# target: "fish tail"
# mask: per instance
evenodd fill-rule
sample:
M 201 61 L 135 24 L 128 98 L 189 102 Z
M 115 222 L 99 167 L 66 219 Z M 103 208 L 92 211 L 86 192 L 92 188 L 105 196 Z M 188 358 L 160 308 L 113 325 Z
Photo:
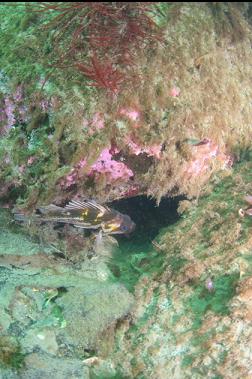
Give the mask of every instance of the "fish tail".
M 18 211 L 14 211 L 13 213 L 13 217 L 15 221 L 20 222 L 26 223 L 29 224 L 32 222 L 34 222 L 38 221 L 38 218 L 33 216 L 33 217 L 30 216 Z

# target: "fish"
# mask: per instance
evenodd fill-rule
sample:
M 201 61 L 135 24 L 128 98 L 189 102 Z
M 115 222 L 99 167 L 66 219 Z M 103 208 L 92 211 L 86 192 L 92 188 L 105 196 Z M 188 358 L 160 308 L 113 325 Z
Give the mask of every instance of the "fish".
M 123 234 L 127 235 L 135 230 L 136 225 L 129 216 L 118 211 L 98 203 L 92 200 L 78 201 L 80 200 L 72 200 L 64 207 L 62 207 L 52 204 L 38 208 L 35 215 L 28 216 L 15 210 L 13 211 L 14 215 L 14 220 L 18 222 L 25 222 L 30 224 L 34 223 L 42 223 L 46 222 L 51 223 L 59 223 L 70 224 L 79 228 L 101 231 L 106 235 L 119 234 Z

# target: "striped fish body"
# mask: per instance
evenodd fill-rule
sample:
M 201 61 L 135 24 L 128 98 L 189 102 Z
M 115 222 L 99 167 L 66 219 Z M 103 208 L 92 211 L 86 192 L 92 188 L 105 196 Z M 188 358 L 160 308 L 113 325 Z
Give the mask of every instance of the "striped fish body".
M 134 230 L 135 226 L 134 222 L 130 218 L 130 217 L 108 207 L 98 204 L 93 201 L 86 201 L 82 202 L 78 201 L 72 201 L 64 207 L 59 207 L 53 204 L 39 208 L 38 210 L 39 214 L 32 216 L 29 221 L 30 223 L 35 222 L 53 222 L 71 224 L 77 227 L 88 229 L 100 229 L 107 234 L 127 234 Z M 25 221 L 22 214 L 15 213 L 14 218 L 18 221 Z

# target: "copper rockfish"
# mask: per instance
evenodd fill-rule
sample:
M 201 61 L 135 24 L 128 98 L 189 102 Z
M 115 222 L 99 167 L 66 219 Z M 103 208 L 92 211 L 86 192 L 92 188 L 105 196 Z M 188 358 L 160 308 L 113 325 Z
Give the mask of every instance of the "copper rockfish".
M 132 232 L 135 228 L 135 224 L 128 215 L 123 214 L 106 206 L 98 204 L 94 201 L 77 201 L 73 200 L 63 208 L 52 204 L 47 206 L 40 207 L 37 211 L 39 213 L 29 217 L 21 213 L 14 212 L 14 217 L 16 221 L 21 221 L 30 223 L 37 222 L 54 222 L 70 224 L 80 228 L 89 229 L 99 229 L 105 234 L 127 234 Z

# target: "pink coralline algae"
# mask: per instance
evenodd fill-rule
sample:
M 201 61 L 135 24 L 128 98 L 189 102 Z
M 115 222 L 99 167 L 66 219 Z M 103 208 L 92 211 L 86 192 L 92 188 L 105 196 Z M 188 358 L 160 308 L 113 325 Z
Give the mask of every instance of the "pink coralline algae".
M 177 87 L 173 87 L 170 93 L 170 96 L 174 97 L 178 97 L 180 94 L 180 89 Z
M 149 156 L 153 156 L 157 158 L 158 159 L 160 159 L 161 155 L 162 148 L 162 144 L 155 144 L 150 146 L 146 146 L 144 147 L 139 145 L 133 141 L 131 137 L 127 136 L 125 139 L 125 143 L 126 143 L 131 153 L 138 155 L 144 153 L 145 153 Z
M 113 183 L 118 180 L 126 181 L 135 174 L 127 167 L 124 163 L 113 160 L 113 155 L 119 152 L 119 151 L 116 147 L 112 148 L 105 148 L 101 153 L 99 157 L 88 172 L 83 173 L 81 169 L 84 168 L 87 162 L 85 159 L 80 160 L 78 164 L 73 167 L 70 172 L 65 178 L 60 181 L 61 188 L 67 189 L 79 181 L 86 178 L 91 176 L 98 177 L 101 175 L 105 175 L 107 183 Z
M 6 121 L 6 128 L 8 129 L 12 127 L 15 123 L 15 118 L 14 114 L 15 106 L 13 102 L 10 98 L 11 97 L 6 97 L 4 101 L 5 103 L 5 107 Z
M 132 108 L 123 108 L 121 109 L 120 109 L 119 113 L 120 115 L 124 115 L 128 117 L 131 121 L 135 121 L 139 120 L 140 116 L 140 112 L 136 109 Z
M 101 153 L 99 157 L 95 163 L 91 166 L 91 170 L 89 174 L 89 175 L 98 174 L 105 174 L 106 177 L 108 182 L 113 182 L 119 179 L 122 180 L 126 181 L 131 177 L 134 175 L 131 169 L 128 168 L 124 163 L 113 160 L 112 157 L 113 157 L 109 148 L 105 148 Z
M 15 106 L 11 98 L 12 97 L 6 96 L 2 103 L 2 107 L 0 110 L 0 135 L 3 135 L 7 133 L 15 123 L 16 121 L 14 114 L 15 108 Z
M 24 123 L 28 123 L 30 116 L 28 111 L 28 107 L 25 103 L 25 97 L 24 92 L 22 86 L 18 86 L 13 93 L 9 94 L 10 93 L 6 94 L 1 103 L 0 110 L 0 135 L 6 134 L 15 124 Z M 45 113 L 49 111 L 51 107 L 51 101 L 43 99 L 39 103 L 40 109 Z M 34 100 L 34 103 L 29 105 L 38 105 Z
M 141 122 L 141 112 L 135 107 L 133 108 L 121 108 L 118 113 L 119 116 L 125 116 L 131 123 L 132 127 L 136 129 L 140 127 L 141 125 L 140 120 Z
M 16 89 L 16 90 L 13 95 L 13 100 L 17 103 L 22 101 L 23 97 L 23 91 L 22 86 L 18 86 Z
M 104 120 L 101 114 L 101 113 L 96 112 L 98 113 L 95 113 L 94 118 L 93 116 L 92 123 L 90 123 L 94 126 L 95 130 L 99 130 L 104 128 Z
M 81 159 L 83 160 L 80 160 L 77 166 L 79 168 L 83 168 L 86 164 L 86 159 Z
M 78 172 L 75 168 L 71 169 L 70 174 L 67 175 L 64 181 L 63 179 L 61 182 L 62 187 L 68 188 L 74 184 L 76 183 L 77 179 Z
M 78 164 L 73 167 L 70 172 L 66 177 L 65 179 L 62 179 L 60 183 L 61 187 L 65 188 L 69 188 L 80 180 L 82 176 L 81 174 L 81 170 L 86 164 L 86 159 L 81 159 Z
M 28 158 L 27 163 L 28 165 L 32 165 L 33 163 L 36 159 L 36 157 L 34 156 L 32 156 Z
M 205 139 L 206 142 L 203 144 L 198 144 L 192 147 L 192 156 L 191 160 L 185 163 L 183 167 L 184 177 L 189 179 L 198 177 L 210 171 L 211 165 L 215 160 L 223 170 L 231 166 L 232 166 L 232 158 L 228 155 L 221 151 L 218 145 L 209 139 Z
M 6 95 L 4 99 L 3 98 L 2 106 L 0 112 L 1 134 L 5 134 L 6 133 L 14 126 L 17 121 L 19 122 L 23 122 L 27 121 L 27 111 L 26 107 L 22 104 L 23 97 L 23 93 L 22 88 L 20 85 L 12 95 Z

